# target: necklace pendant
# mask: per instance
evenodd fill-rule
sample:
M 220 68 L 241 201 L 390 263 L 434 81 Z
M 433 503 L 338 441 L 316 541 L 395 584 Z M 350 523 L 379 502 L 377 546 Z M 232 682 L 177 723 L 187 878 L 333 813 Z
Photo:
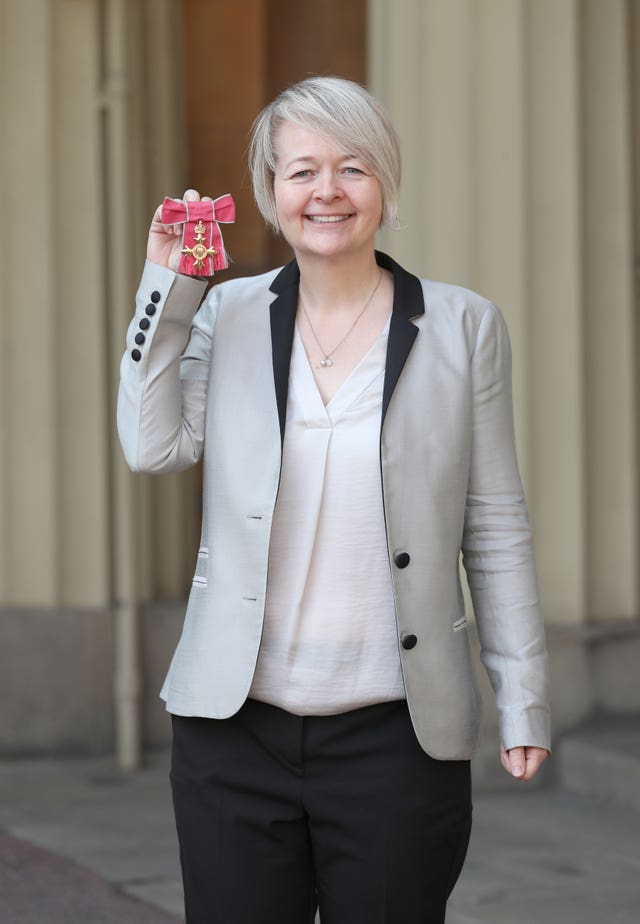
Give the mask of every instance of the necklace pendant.
M 319 362 L 322 367 L 331 367 L 333 366 L 333 362 L 330 358 L 327 357 Z

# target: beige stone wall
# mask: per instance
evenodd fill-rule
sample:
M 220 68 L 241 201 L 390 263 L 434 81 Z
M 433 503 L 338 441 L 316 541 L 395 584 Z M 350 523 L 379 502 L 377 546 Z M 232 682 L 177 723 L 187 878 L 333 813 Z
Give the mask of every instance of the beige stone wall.
M 521 467 L 532 515 L 547 622 L 556 625 L 581 625 L 595 620 L 639 617 L 637 353 L 635 343 L 631 58 L 640 48 L 631 41 L 631 17 L 638 0 L 401 0 L 370 0 L 370 86 L 388 105 L 400 132 L 405 158 L 401 233 L 385 234 L 383 244 L 415 271 L 475 288 L 501 305 L 510 327 L 514 358 L 514 396 Z
M 2 4 L 2 111 L 5 130 L 0 159 L 3 210 L 2 279 L 2 502 L 0 599 L 9 604 L 56 605 L 65 598 L 91 606 L 105 603 L 108 590 L 105 569 L 108 535 L 104 528 L 107 511 L 107 408 L 104 395 L 105 361 L 102 332 L 103 304 L 99 238 L 94 217 L 99 209 L 100 184 L 97 132 L 82 132 L 82 144 L 65 144 L 66 135 L 84 127 L 94 112 L 96 31 L 90 28 L 94 13 L 90 2 L 74 12 L 75 30 L 67 31 L 68 5 L 29 0 Z M 85 283 L 81 288 L 73 285 L 73 278 Z M 75 42 L 79 32 L 88 42 Z

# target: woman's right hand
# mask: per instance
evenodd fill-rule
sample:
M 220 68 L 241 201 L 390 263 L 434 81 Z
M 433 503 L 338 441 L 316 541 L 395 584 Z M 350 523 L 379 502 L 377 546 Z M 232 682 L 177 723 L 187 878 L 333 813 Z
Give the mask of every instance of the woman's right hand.
M 165 267 L 178 273 L 182 247 L 183 224 L 166 225 L 162 223 L 161 218 L 162 205 L 159 205 L 153 216 L 150 227 L 147 248 L 147 259 L 151 262 Z M 199 201 L 201 197 L 197 190 L 189 189 L 184 192 L 183 201 Z M 202 197 L 203 201 L 211 201 L 211 197 Z

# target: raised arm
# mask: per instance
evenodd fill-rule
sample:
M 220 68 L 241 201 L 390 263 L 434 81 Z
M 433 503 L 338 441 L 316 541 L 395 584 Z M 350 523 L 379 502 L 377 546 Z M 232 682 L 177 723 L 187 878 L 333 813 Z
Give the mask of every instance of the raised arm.
M 215 324 L 216 295 L 214 289 L 198 311 L 207 281 L 178 273 L 182 236 L 180 225 L 162 225 L 160 205 L 151 222 L 144 273 L 137 293 L 135 313 L 127 331 L 125 352 L 121 362 L 117 417 L 119 435 L 127 462 L 133 471 L 158 473 L 182 470 L 196 463 L 202 454 L 204 434 L 204 418 L 212 335 Z M 196 191 L 188 190 L 184 199 L 200 199 Z

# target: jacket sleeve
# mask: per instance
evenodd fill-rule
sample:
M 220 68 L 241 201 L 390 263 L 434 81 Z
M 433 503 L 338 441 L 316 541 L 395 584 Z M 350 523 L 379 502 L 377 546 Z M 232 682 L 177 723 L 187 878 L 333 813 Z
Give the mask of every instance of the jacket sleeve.
M 177 274 L 163 267 L 147 262 L 136 297 L 136 311 L 127 331 L 125 352 L 121 362 L 117 412 L 118 432 L 128 466 L 135 472 L 160 473 L 180 471 L 196 463 L 202 455 L 206 396 L 217 298 L 215 287 L 197 311 L 207 286 L 204 281 Z
M 464 565 L 473 603 L 481 649 L 481 657 L 495 692 L 498 710 L 500 739 L 507 750 L 516 746 L 537 746 L 550 749 L 550 725 L 548 701 L 548 664 L 530 521 L 517 463 L 511 390 L 511 351 L 506 323 L 498 308 L 491 303 L 481 319 L 471 358 L 472 416 L 472 443 L 462 548 Z

